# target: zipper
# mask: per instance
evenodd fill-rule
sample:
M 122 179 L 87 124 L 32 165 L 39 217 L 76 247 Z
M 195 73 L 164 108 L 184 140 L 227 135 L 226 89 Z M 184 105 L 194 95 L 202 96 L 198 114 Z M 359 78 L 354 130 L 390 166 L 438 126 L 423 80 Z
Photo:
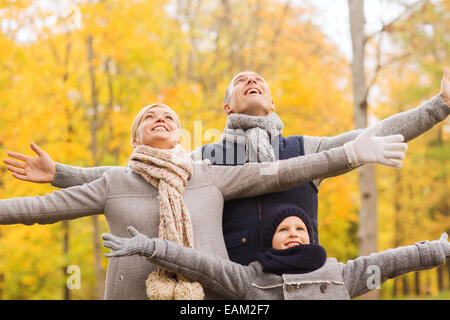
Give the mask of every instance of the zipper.
M 258 208 L 258 219 L 261 224 L 262 221 L 262 217 L 261 208 L 260 199 L 257 200 Z

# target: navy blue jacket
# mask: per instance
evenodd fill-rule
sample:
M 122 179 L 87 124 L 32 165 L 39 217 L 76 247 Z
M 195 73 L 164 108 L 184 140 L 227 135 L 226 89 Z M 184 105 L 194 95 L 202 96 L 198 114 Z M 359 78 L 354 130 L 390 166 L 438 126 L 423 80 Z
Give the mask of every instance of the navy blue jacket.
M 269 214 L 282 203 L 298 206 L 308 214 L 313 223 L 313 232 L 314 238 L 310 242 L 318 244 L 318 189 L 312 181 L 302 184 L 286 191 L 262 195 L 256 197 L 230 200 L 225 202 L 223 213 L 223 232 L 228 253 L 231 261 L 245 265 L 253 261 L 255 253 L 262 247 L 262 237 L 261 222 L 264 216 Z M 209 159 L 213 165 L 239 165 L 245 163 L 245 145 L 222 141 L 215 144 L 209 144 L 202 147 L 202 159 Z M 278 144 L 272 143 L 276 159 L 282 160 L 304 155 L 304 147 L 303 136 L 292 136 L 286 137 L 279 136 L 273 138 L 279 140 Z

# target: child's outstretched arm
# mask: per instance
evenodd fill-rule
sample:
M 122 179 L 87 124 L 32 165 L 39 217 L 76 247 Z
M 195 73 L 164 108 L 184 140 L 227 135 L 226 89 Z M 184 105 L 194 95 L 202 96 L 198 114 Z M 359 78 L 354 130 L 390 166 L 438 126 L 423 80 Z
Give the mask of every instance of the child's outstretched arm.
M 198 250 L 181 246 L 173 242 L 156 238 L 151 239 L 144 235 L 138 232 L 135 228 L 130 226 L 127 230 L 133 238 L 120 238 L 110 234 L 104 234 L 103 237 L 105 247 L 112 249 L 111 254 L 104 254 L 108 257 L 117 257 L 137 254 L 145 257 L 152 263 L 176 273 L 181 274 L 193 281 L 196 281 L 222 295 L 231 299 L 244 299 L 248 288 L 253 271 L 247 267 L 213 255 L 204 253 Z
M 382 252 L 360 257 L 349 261 L 344 265 L 343 272 L 343 277 L 351 298 L 359 296 L 377 287 L 387 280 L 412 271 L 416 271 L 433 268 L 443 264 L 450 255 L 450 245 L 447 234 L 444 232 L 439 240 L 418 242 L 413 245 L 390 249 Z

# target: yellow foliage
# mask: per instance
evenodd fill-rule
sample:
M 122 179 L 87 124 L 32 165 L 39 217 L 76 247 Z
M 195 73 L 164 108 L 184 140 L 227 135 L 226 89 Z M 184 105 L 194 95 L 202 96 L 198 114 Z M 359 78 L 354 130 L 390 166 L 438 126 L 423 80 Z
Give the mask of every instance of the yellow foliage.
M 32 11 L 33 19 L 44 20 L 53 15 L 58 17 L 54 23 L 40 29 L 19 19 L 26 10 L 38 1 L 1 1 L 0 18 L 17 20 L 19 28 L 0 34 L 0 152 L 3 157 L 9 150 L 32 155 L 28 142 L 34 141 L 56 161 L 80 166 L 103 165 L 125 165 L 131 152 L 130 129 L 136 113 L 149 103 L 162 102 L 172 106 L 179 115 L 186 134 L 183 144 L 189 151 L 204 144 L 218 141 L 225 126 L 226 115 L 223 109 L 224 92 L 234 74 L 243 70 L 257 70 L 267 81 L 278 113 L 285 124 L 283 135 L 333 136 L 353 129 L 350 69 L 345 57 L 319 29 L 307 19 L 300 19 L 315 13 L 307 6 L 300 7 L 292 2 L 232 0 L 228 9 L 223 1 L 196 2 L 192 1 L 74 1 L 82 16 L 80 28 L 69 24 L 72 20 L 54 8 Z M 96 299 L 97 276 L 94 269 L 92 220 L 88 217 L 68 222 L 69 250 L 63 251 L 64 229 L 62 223 L 46 226 L 0 226 L 0 272 L 5 278 L 0 283 L 4 299 L 61 299 L 67 278 L 63 268 L 76 264 L 82 269 L 82 289 L 71 291 L 71 297 L 77 299 Z M 449 168 L 447 140 L 442 126 L 438 126 L 422 137 L 412 142 L 398 180 L 392 168 L 378 168 L 379 204 L 379 250 L 428 238 L 436 239 L 442 231 L 450 229 L 447 198 Z M 344 261 L 358 256 L 357 238 L 359 201 L 357 172 L 324 180 L 319 193 L 319 220 L 320 240 L 330 255 Z M 431 85 L 420 85 L 425 75 L 405 63 L 405 68 L 390 69 L 379 75 L 381 95 L 371 107 L 371 112 L 381 119 L 413 107 L 422 99 L 430 97 L 437 88 L 437 58 L 428 56 L 422 60 Z M 52 186 L 28 183 L 13 179 L 3 166 L 0 170 L 0 198 L 42 195 L 54 190 Z M 17 32 L 24 27 L 37 37 L 33 41 L 21 42 Z M 104 216 L 99 216 L 100 234 L 108 231 Z M 92 151 L 93 137 L 97 138 L 97 154 Z M 106 271 L 107 259 L 102 257 L 101 265 Z M 395 216 L 403 223 L 394 226 Z M 441 61 L 448 61 L 448 54 Z M 95 109 L 98 117 L 94 122 Z

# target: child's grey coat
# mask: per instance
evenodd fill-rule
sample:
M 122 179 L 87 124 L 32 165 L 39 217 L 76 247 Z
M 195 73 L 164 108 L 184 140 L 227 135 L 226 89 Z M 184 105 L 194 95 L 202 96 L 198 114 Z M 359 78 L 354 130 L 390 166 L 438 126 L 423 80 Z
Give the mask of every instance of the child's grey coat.
M 221 295 L 229 299 L 245 299 L 252 300 L 256 299 L 285 300 L 329 299 L 347 300 L 362 295 L 388 279 L 396 277 L 408 272 L 432 268 L 445 263 L 446 259 L 450 254 L 439 241 L 423 241 L 414 245 L 391 249 L 368 256 L 359 257 L 344 264 L 333 258 L 328 258 L 324 266 L 312 272 L 304 274 L 285 274 L 280 276 L 275 274 L 263 272 L 261 264 L 257 261 L 250 263 L 248 267 L 215 256 L 177 245 L 169 241 L 158 239 L 152 239 L 155 245 L 153 255 L 148 260 L 163 267 L 184 275 L 194 281 L 199 281 L 203 286 L 211 288 Z

